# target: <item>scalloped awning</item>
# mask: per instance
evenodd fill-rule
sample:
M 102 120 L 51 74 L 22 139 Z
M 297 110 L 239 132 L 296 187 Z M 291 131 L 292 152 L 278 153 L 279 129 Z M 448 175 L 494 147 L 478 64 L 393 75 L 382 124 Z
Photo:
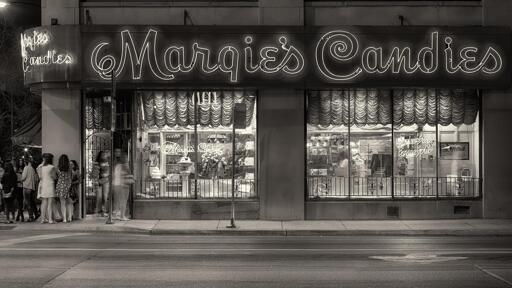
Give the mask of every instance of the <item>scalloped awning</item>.
M 327 126 L 352 125 L 360 126 L 369 125 L 387 125 L 391 124 L 398 125 L 434 125 L 439 124 L 445 126 L 450 125 L 473 124 L 476 120 L 479 108 L 478 96 L 476 90 L 396 89 L 392 90 L 370 89 L 342 89 L 336 90 L 309 91 L 308 98 L 307 123 L 313 125 Z
M 232 91 L 228 90 L 216 91 L 198 91 L 176 90 L 170 90 L 168 91 L 148 91 L 141 93 L 141 97 L 144 123 L 149 127 L 156 127 L 161 128 L 165 126 L 171 127 L 178 126 L 183 127 L 195 124 L 197 119 L 197 124 L 210 127 L 229 126 L 233 124 L 233 111 L 234 103 L 246 103 L 246 122 L 249 126 L 254 115 L 255 95 L 255 91 L 250 91 L 238 90 Z M 194 106 L 197 101 L 197 108 Z M 197 110 L 197 117 L 195 114 Z

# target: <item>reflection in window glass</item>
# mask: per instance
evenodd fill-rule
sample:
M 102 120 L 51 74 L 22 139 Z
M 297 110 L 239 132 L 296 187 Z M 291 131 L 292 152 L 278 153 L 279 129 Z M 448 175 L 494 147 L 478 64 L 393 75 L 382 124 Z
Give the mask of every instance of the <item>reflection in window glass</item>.
M 432 197 L 436 196 L 436 162 L 436 127 L 428 125 L 420 126 L 415 124 L 411 125 L 402 125 L 394 127 L 394 182 L 395 196 L 412 197 L 424 196 L 425 197 Z

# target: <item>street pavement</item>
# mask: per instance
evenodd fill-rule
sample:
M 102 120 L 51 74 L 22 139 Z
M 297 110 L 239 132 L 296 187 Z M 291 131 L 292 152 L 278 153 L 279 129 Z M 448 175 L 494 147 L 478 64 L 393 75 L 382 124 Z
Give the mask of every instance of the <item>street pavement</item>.
M 305 236 L 165 235 L 60 231 L 51 232 L 38 230 L 0 230 L 0 287 L 129 287 L 220 287 L 224 288 L 239 287 L 249 288 L 256 287 L 394 287 L 462 287 L 467 288 L 512 287 L 512 237 L 468 236 L 392 236 L 370 235 L 346 236 Z
M 280 221 L 246 220 L 236 222 L 238 228 L 234 229 L 227 228 L 231 222 L 227 220 L 146 220 L 116 221 L 111 225 L 105 224 L 105 218 L 88 217 L 86 219 L 70 223 L 48 224 L 42 225 L 38 222 L 28 223 L 19 223 L 8 225 L 0 224 L 0 230 L 29 231 L 41 231 L 52 232 L 56 231 L 77 232 L 116 232 L 141 233 L 159 235 L 208 235 L 297 236 L 325 235 L 323 236 L 382 235 L 394 236 L 401 235 L 446 235 L 473 236 L 512 236 L 512 219 L 461 219 L 439 220 L 385 220 L 365 221 L 361 220 L 325 221 Z

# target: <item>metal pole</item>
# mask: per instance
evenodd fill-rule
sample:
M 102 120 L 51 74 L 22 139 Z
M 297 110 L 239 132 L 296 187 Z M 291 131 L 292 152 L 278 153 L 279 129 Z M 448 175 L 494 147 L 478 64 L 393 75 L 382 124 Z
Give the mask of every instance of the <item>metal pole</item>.
M 233 105 L 233 127 L 232 132 L 233 136 L 232 143 L 232 155 L 233 153 L 232 162 L 232 185 L 231 206 L 231 221 L 230 226 L 227 226 L 227 228 L 236 228 L 235 221 L 235 168 L 236 162 L 235 158 L 236 152 L 235 135 L 236 137 L 235 122 L 234 118 L 235 116 L 235 105 Z
M 199 168 L 198 170 L 199 157 L 198 146 L 199 144 L 197 127 L 198 123 L 198 107 L 197 105 L 199 96 L 198 95 L 196 99 L 196 92 L 192 92 L 192 96 L 190 99 L 195 102 L 193 102 L 194 106 L 194 142 L 195 160 L 194 185 L 194 199 L 198 199 L 198 174 Z
M 109 210 L 107 219 L 106 224 L 113 224 L 112 218 L 113 208 L 113 184 L 114 160 L 114 138 L 116 123 L 116 96 L 115 98 L 116 93 L 115 88 L 116 90 L 115 83 L 115 71 L 113 68 L 111 78 L 111 115 L 110 150 L 110 172 L 109 187 L 108 202 Z
M 11 121 L 10 125 L 11 133 L 11 160 L 14 161 L 14 143 L 13 139 L 14 133 L 14 95 L 12 92 L 10 96 L 10 107 Z

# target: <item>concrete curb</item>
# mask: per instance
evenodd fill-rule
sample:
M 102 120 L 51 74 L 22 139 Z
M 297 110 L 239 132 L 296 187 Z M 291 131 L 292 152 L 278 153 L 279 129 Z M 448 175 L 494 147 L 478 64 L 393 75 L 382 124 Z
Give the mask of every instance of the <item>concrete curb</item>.
M 512 230 L 501 231 L 491 230 L 454 230 L 444 229 L 442 230 L 306 230 L 287 230 L 285 236 L 494 236 L 501 237 L 512 236 Z
M 437 230 L 427 229 L 395 230 L 374 230 L 368 229 L 360 230 L 356 229 L 346 230 L 316 230 L 298 229 L 294 230 L 284 229 L 269 230 L 261 229 L 235 229 L 231 230 L 227 229 L 176 229 L 144 228 L 106 225 L 85 227 L 40 227 L 36 228 L 30 227 L 23 227 L 23 225 L 0 225 L 0 230 L 13 231 L 36 231 L 46 233 L 71 232 L 82 233 L 141 234 L 158 235 L 174 235 L 179 236 L 196 235 L 225 236 L 485 236 L 490 237 L 494 236 L 499 237 L 512 236 L 512 229 L 505 229 L 501 230 L 491 229 L 441 229 Z M 6 227 L 11 227 L 13 228 L 2 229 Z

